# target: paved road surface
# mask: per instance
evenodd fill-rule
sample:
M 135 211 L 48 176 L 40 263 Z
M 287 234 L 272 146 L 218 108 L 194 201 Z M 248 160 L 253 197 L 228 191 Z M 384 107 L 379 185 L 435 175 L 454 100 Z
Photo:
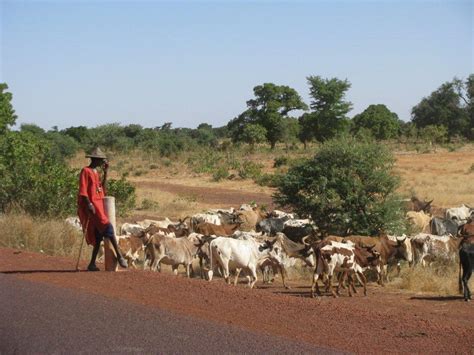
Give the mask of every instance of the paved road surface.
M 104 353 L 287 353 L 335 353 L 327 349 L 318 348 L 309 344 L 293 342 L 283 338 L 253 333 L 240 328 L 187 317 L 158 309 L 109 298 L 19 279 L 12 275 L 0 274 L 0 354 L 25 353 Z

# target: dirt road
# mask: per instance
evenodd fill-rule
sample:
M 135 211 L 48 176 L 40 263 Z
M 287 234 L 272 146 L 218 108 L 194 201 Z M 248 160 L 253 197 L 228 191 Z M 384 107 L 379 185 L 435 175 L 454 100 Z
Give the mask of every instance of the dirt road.
M 82 318 L 89 304 L 77 302 L 77 307 L 70 309 L 60 304 L 71 292 L 85 298 L 97 300 L 99 308 L 111 307 L 114 314 L 123 314 L 125 318 L 117 317 L 116 322 L 129 321 L 123 330 L 132 329 L 132 334 L 138 334 L 144 328 L 134 324 L 140 322 L 135 316 L 136 307 L 145 307 L 150 313 L 150 322 L 157 321 L 164 312 L 171 317 L 177 316 L 177 324 L 186 317 L 184 329 L 195 322 L 195 327 L 183 332 L 196 342 L 196 351 L 203 349 L 194 335 L 209 326 L 224 327 L 224 337 L 235 331 L 249 332 L 236 335 L 235 343 L 231 338 L 225 338 L 229 347 L 221 350 L 227 352 L 246 352 L 246 348 L 238 346 L 240 337 L 250 334 L 262 337 L 260 345 L 270 339 L 271 349 L 276 352 L 319 351 L 326 349 L 351 352 L 470 353 L 474 352 L 474 304 L 462 302 L 460 297 L 417 296 L 412 294 L 390 292 L 374 286 L 370 288 L 368 297 L 362 297 L 359 292 L 353 299 L 345 296 L 335 299 L 325 296 L 318 299 L 309 299 L 309 289 L 306 284 L 297 285 L 291 290 L 285 290 L 278 284 L 252 291 L 241 285 L 237 287 L 229 286 L 220 281 L 210 283 L 197 279 L 187 279 L 181 276 L 176 277 L 170 274 L 135 271 L 109 273 L 67 272 L 75 266 L 73 260 L 23 252 L 19 253 L 9 249 L 0 249 L 1 303 L 5 305 L 14 297 L 26 299 L 22 304 L 32 306 L 31 292 L 35 292 L 39 304 L 49 307 L 46 303 L 40 303 L 46 299 L 59 300 L 57 313 L 68 312 L 69 318 L 59 317 L 55 322 L 46 322 L 47 326 L 61 334 L 62 327 L 70 317 Z M 28 326 L 28 322 L 38 317 L 35 312 L 31 312 L 30 319 L 16 307 L 9 307 L 9 319 L 2 317 L 1 335 L 11 339 L 13 333 L 6 332 L 13 326 L 31 333 L 37 330 Z M 138 345 L 134 343 L 134 336 L 129 336 L 131 351 L 136 347 L 146 352 L 149 348 L 137 338 Z M 34 287 L 25 293 L 5 291 L 9 287 Z M 27 282 L 31 286 L 17 285 L 18 281 Z M 55 292 L 62 293 L 56 299 L 50 295 Z M 184 347 L 178 347 L 175 352 L 186 351 Z M 255 348 L 255 352 L 267 351 L 262 348 Z M 63 334 L 69 334 L 66 327 Z M 181 330 L 170 325 L 171 329 Z

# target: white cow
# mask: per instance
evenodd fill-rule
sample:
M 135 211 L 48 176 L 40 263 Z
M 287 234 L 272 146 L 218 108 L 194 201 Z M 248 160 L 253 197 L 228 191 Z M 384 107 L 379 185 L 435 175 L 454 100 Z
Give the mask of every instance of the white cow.
M 280 244 L 277 240 L 273 241 L 268 241 L 258 242 L 252 238 L 238 239 L 223 237 L 219 237 L 209 242 L 210 266 L 210 270 L 208 271 L 209 281 L 212 281 L 213 271 L 212 272 L 214 259 L 222 269 L 226 282 L 230 284 L 230 269 L 235 268 L 239 274 L 241 268 L 250 271 L 249 283 L 249 287 L 253 288 L 257 280 L 257 267 L 266 259 L 271 259 L 282 265 L 282 248 Z
M 69 217 L 65 219 L 65 222 L 73 227 L 77 230 L 82 232 L 82 226 L 80 221 L 78 217 Z
M 215 213 L 207 212 L 205 213 L 200 213 L 196 214 L 191 217 L 191 222 L 192 226 L 196 226 L 201 223 L 209 223 L 217 225 L 222 225 L 222 222 L 220 217 L 218 213 Z
M 445 213 L 446 219 L 448 219 L 454 221 L 458 226 L 462 225 L 468 222 L 468 219 L 474 217 L 474 209 L 464 204 L 460 207 L 450 208 L 446 210 L 446 215 Z

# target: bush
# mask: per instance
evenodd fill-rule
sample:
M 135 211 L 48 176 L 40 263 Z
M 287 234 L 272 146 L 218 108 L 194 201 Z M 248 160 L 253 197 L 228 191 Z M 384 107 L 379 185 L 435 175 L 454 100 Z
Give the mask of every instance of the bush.
M 399 178 L 393 174 L 394 158 L 388 149 L 369 140 L 365 141 L 359 141 L 352 137 L 343 136 L 325 143 L 314 157 L 290 168 L 287 174 L 281 176 L 278 182 L 278 191 L 274 196 L 275 200 L 279 205 L 292 207 L 299 215 L 311 217 L 323 232 L 338 234 L 354 233 L 358 234 L 373 235 L 382 230 L 400 233 L 404 228 L 404 219 L 400 199 L 395 195 L 395 191 L 399 184 Z
M 107 186 L 107 195 L 115 197 L 116 203 L 116 210 L 118 216 L 126 216 L 129 212 L 135 208 L 136 201 L 136 197 L 135 188 L 132 184 L 127 181 L 123 175 L 122 178 L 118 180 L 110 179 Z
M 282 156 L 274 159 L 274 162 L 273 167 L 275 168 L 283 166 L 288 164 L 288 157 L 284 156 Z
M 244 179 L 251 178 L 251 179 L 255 179 L 259 177 L 261 175 L 261 171 L 263 167 L 262 165 L 248 160 L 245 160 L 239 170 L 239 176 Z
M 140 209 L 143 210 L 157 210 L 159 206 L 158 202 L 155 201 L 147 198 L 145 198 L 142 202 Z
M 227 168 L 223 166 L 219 166 L 214 172 L 212 176 L 213 180 L 217 182 L 228 177 L 228 172 Z
M 278 175 L 265 173 L 256 178 L 255 182 L 259 185 L 261 186 L 276 187 L 278 186 Z
M 78 172 L 67 167 L 65 163 L 56 153 L 50 141 L 29 132 L 8 132 L 0 138 L 0 211 L 5 212 L 9 206 L 14 205 L 20 209 L 34 216 L 51 216 L 60 217 L 75 214 L 77 204 Z

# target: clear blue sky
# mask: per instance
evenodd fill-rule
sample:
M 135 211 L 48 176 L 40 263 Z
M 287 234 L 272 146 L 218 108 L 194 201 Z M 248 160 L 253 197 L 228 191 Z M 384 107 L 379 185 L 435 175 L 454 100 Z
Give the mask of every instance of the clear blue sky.
M 347 98 L 355 104 L 350 116 L 362 111 L 370 104 L 382 103 L 405 120 L 409 120 L 411 108 L 443 83 L 455 77 L 466 78 L 473 71 L 473 1 L 314 1 L 310 2 L 236 1 L 145 1 L 141 2 L 81 1 L 0 1 L 1 29 L 0 81 L 7 82 L 14 97 L 14 106 L 19 117 L 18 123 L 34 123 L 44 128 L 99 124 L 117 122 L 124 124 L 138 123 L 149 128 L 173 121 L 173 127 L 195 127 L 203 121 L 220 127 L 245 109 L 245 102 L 253 96 L 252 88 L 267 81 L 294 87 L 309 104 L 306 76 L 347 78 L 352 84 Z

